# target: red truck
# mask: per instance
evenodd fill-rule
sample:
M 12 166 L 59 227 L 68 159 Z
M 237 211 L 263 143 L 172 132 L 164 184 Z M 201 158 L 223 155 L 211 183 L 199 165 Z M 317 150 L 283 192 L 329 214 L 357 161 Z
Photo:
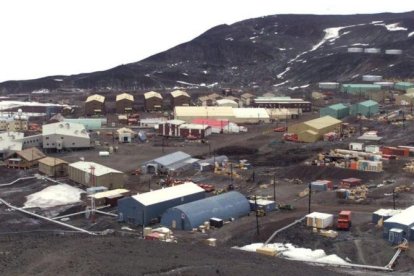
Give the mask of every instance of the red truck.
M 340 212 L 338 216 L 336 229 L 337 228 L 339 230 L 348 230 L 350 229 L 352 224 L 351 217 L 351 211 L 343 210 L 341 211 Z
M 294 133 L 286 133 L 283 135 L 283 139 L 286 141 L 294 142 L 298 142 L 298 135 Z

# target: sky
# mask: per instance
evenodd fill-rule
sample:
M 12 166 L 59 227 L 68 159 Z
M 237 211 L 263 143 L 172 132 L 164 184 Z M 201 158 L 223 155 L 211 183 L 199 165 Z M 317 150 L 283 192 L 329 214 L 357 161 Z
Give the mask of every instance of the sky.
M 300 14 L 343 14 L 414 11 L 414 1 L 404 0 L 280 0 L 145 0 L 0 0 L 0 81 L 30 79 L 53 75 L 66 75 L 105 70 L 123 64 L 135 62 L 184 42 L 191 40 L 205 31 L 219 24 L 230 24 L 242 20 L 266 15 L 291 13 Z

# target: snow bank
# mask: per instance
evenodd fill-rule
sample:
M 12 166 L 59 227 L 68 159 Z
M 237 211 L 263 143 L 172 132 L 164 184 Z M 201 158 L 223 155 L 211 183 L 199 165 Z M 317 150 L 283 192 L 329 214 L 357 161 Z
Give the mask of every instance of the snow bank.
M 400 27 L 399 24 L 401 23 L 384 24 L 386 23 L 371 23 L 374 25 L 379 26 L 383 26 L 389 31 L 407 31 L 408 29 L 404 27 Z
M 67 105 L 54 104 L 48 103 L 31 102 L 15 101 L 0 101 L 0 109 L 5 110 L 13 108 L 17 108 L 23 106 L 33 106 L 50 107 L 54 106 L 59 107 L 67 107 Z
M 408 37 L 414 36 L 414 32 L 410 32 L 408 35 Z
M 24 208 L 34 208 L 32 207 L 47 208 L 62 205 L 72 204 L 80 201 L 80 194 L 84 192 L 84 191 L 78 188 L 65 184 L 60 184 L 56 185 L 50 186 L 40 191 L 27 196 L 27 200 L 24 205 Z
M 265 247 L 276 249 L 280 256 L 285 258 L 299 261 L 314 262 L 324 263 L 331 264 L 349 264 L 346 261 L 334 254 L 327 255 L 324 250 L 320 249 L 312 250 L 312 249 L 296 247 L 289 243 L 285 244 L 279 243 L 272 243 L 274 244 L 269 244 Z M 253 243 L 236 249 L 252 252 L 256 252 L 257 249 L 263 247 L 264 243 Z

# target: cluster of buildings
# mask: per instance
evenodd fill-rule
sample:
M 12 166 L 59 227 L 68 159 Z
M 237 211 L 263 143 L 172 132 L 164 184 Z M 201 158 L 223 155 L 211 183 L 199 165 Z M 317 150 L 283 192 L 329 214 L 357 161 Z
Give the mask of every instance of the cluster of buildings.
M 351 106 L 340 103 L 331 105 L 320 109 L 320 117 L 326 116 L 330 116 L 338 119 L 342 119 L 350 115 L 356 116 L 357 115 L 361 115 L 367 117 L 371 117 L 377 115 L 379 112 L 379 106 L 378 102 L 371 100 L 367 100 L 351 105 Z

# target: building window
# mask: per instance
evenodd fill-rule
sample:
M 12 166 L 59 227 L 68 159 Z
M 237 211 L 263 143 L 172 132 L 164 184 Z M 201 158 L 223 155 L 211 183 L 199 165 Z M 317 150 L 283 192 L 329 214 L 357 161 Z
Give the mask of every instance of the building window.
M 75 144 L 73 141 L 72 145 L 74 146 Z
M 49 137 L 45 137 L 46 140 L 49 140 Z
M 63 140 L 64 138 L 62 135 L 61 139 Z
M 49 143 L 45 144 L 48 146 L 49 146 Z

